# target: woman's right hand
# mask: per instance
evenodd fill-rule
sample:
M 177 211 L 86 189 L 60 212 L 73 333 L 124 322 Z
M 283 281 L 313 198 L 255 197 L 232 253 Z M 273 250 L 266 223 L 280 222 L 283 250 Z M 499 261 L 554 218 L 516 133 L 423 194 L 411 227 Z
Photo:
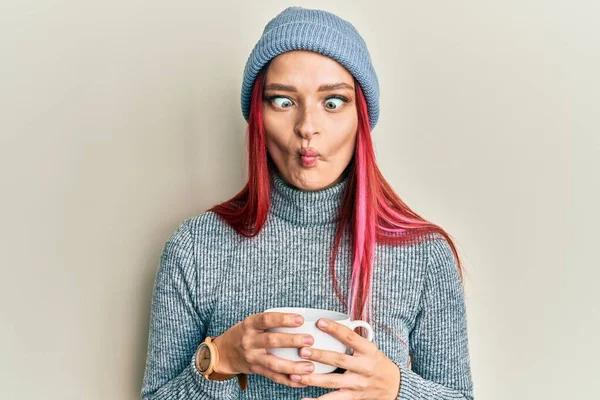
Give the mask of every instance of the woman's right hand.
M 306 387 L 307 385 L 295 382 L 290 379 L 290 374 L 303 375 L 310 374 L 314 369 L 314 363 L 307 361 L 290 361 L 267 353 L 267 348 L 298 348 L 311 346 L 314 342 L 312 335 L 269 332 L 264 331 L 270 328 L 283 327 L 297 327 L 303 323 L 303 317 L 292 313 L 266 312 L 252 315 L 235 325 L 213 340 L 219 351 L 219 363 L 217 367 L 219 372 L 232 374 L 243 373 L 247 374 L 254 373 L 262 375 L 277 383 L 291 387 Z

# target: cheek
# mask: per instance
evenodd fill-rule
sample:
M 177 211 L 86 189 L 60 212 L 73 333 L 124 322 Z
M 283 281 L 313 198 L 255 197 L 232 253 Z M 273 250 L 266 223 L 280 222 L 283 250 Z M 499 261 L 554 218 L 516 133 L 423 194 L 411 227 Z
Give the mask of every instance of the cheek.
M 289 138 L 285 135 L 286 129 L 277 125 L 268 124 L 264 121 L 265 134 L 266 144 L 267 150 L 271 157 L 276 161 L 281 160 L 286 157 L 289 152 Z
M 347 139 L 356 134 L 358 127 L 358 120 L 357 111 L 355 107 L 353 107 L 346 110 L 336 118 L 331 121 L 331 128 L 332 132 L 338 132 L 339 136 L 343 136 Z
M 354 150 L 358 132 L 357 133 L 358 125 L 357 119 L 349 119 L 338 125 L 337 129 L 339 133 L 337 147 L 341 153 L 346 154 L 352 155 Z
M 358 117 L 356 114 L 356 110 L 354 109 L 352 114 L 352 118 L 348 118 L 344 120 L 343 121 L 342 129 L 346 132 L 351 136 L 356 135 L 358 127 Z
M 342 156 L 344 162 L 347 162 L 353 157 L 355 149 L 356 143 L 356 135 L 353 135 L 348 138 L 344 144 L 343 148 L 341 151 L 343 155 Z
M 263 124 L 267 141 L 281 144 L 287 140 L 286 133 L 292 131 L 293 125 L 288 121 L 284 118 L 276 116 L 271 115 L 272 113 L 266 111 L 263 115 Z
M 279 127 L 293 125 L 292 113 L 281 112 L 273 110 L 272 106 L 267 104 L 263 104 L 262 112 L 263 124 L 265 128 L 270 127 L 274 129 L 281 128 Z
M 336 169 L 345 165 L 351 160 L 354 154 L 356 139 L 356 133 L 348 132 L 340 133 L 341 133 L 332 140 L 329 144 L 328 161 L 332 167 Z

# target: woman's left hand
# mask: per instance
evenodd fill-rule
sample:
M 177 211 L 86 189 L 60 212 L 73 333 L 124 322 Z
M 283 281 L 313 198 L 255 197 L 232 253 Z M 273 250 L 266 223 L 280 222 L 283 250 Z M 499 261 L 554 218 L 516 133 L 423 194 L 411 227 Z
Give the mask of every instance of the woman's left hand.
M 311 386 L 340 389 L 321 396 L 317 400 L 394 400 L 398 397 L 400 382 L 400 370 L 376 345 L 344 325 L 335 322 L 327 319 L 321 319 L 317 325 L 322 330 L 339 340 L 354 351 L 353 355 L 305 347 L 300 349 L 299 353 L 302 358 L 334 366 L 347 370 L 342 374 L 333 373 L 325 374 L 291 375 L 292 380 Z M 321 320 L 328 324 L 324 327 L 320 325 Z M 310 352 L 309 356 L 304 356 L 306 349 Z M 311 400 L 306 397 L 300 400 Z

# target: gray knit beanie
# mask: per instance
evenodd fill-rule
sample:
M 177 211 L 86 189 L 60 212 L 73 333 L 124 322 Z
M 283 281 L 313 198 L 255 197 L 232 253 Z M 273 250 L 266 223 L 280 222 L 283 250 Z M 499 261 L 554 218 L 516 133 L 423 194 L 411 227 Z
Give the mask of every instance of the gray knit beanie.
M 329 12 L 321 10 L 293 6 L 287 8 L 267 23 L 260 39 L 250 54 L 244 69 L 241 97 L 241 103 L 243 116 L 248 122 L 252 87 L 260 69 L 276 56 L 287 51 L 296 50 L 311 50 L 332 58 L 345 67 L 360 84 L 366 99 L 369 114 L 371 131 L 375 126 L 379 116 L 379 84 L 366 44 L 354 26 L 347 21 Z

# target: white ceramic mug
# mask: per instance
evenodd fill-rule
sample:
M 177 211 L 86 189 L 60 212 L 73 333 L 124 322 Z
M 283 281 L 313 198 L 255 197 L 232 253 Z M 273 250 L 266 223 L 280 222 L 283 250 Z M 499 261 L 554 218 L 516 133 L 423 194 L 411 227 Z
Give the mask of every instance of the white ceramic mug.
M 367 340 L 373 341 L 373 329 L 367 322 L 359 320 L 351 321 L 349 316 L 345 314 L 328 310 L 311 308 L 289 307 L 283 307 L 279 308 L 271 308 L 263 312 L 276 312 L 297 314 L 304 317 L 304 323 L 297 327 L 281 327 L 271 328 L 265 331 L 270 332 L 300 334 L 309 334 L 314 338 L 314 342 L 311 348 L 327 350 L 347 354 L 352 354 L 353 350 L 337 339 L 317 327 L 316 323 L 319 319 L 324 318 L 346 326 L 353 330 L 358 327 L 364 327 L 367 331 Z M 299 356 L 299 348 L 269 348 L 266 352 L 281 358 L 293 361 L 308 361 Z M 335 371 L 337 367 L 319 362 L 308 360 L 315 365 L 314 373 L 329 373 Z

